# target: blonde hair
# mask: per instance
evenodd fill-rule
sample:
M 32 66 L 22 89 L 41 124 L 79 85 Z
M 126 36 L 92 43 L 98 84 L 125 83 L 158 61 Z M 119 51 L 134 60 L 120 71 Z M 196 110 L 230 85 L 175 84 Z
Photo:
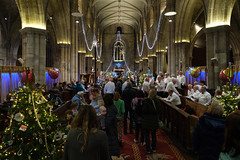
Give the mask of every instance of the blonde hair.
M 208 107 L 207 112 L 208 113 L 214 115 L 222 116 L 224 112 L 223 107 L 219 102 L 215 101 Z
M 149 91 L 148 98 L 154 98 L 156 96 L 157 92 L 155 89 L 152 89 Z

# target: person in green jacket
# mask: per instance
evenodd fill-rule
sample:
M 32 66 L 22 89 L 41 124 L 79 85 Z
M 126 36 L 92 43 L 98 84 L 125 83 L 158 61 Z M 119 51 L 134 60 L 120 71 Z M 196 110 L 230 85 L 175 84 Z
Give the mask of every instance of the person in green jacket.
M 118 137 L 118 139 L 120 146 L 122 143 L 122 135 L 123 119 L 125 110 L 124 105 L 124 101 L 120 99 L 120 95 L 119 92 L 115 92 L 114 95 L 113 99 L 114 104 L 116 107 L 118 111 L 117 118 L 118 122 L 117 120 Z
M 219 160 L 240 160 L 240 122 L 240 110 L 236 110 L 238 111 L 235 111 L 228 116 L 225 122 L 225 137 L 223 147 L 223 152 L 220 153 L 220 157 Z

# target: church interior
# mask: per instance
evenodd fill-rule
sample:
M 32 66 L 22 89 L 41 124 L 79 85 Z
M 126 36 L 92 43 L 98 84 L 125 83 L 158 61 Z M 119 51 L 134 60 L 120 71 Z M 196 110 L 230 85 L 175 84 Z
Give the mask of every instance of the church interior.
M 213 159 L 230 160 L 240 159 L 240 142 L 240 107 L 240 0 L 0 0 L 0 152 L 0 159 L 49 159 L 66 160 L 87 159 L 156 160 L 161 159 L 178 160 Z M 75 145 L 75 147 L 83 144 L 83 148 L 73 148 L 72 134 L 76 128 L 83 130 L 84 136 L 87 140 Z M 86 107 L 93 108 L 99 123 L 94 127 L 89 124 L 86 132 L 83 125 L 76 120 L 91 124 L 95 117 L 88 120 Z M 94 153 L 90 152 L 93 136 L 103 136 L 100 146 Z M 74 149 L 80 151 L 73 154 Z M 115 110 L 117 115 L 111 115 Z M 107 141 L 103 138 L 107 135 Z

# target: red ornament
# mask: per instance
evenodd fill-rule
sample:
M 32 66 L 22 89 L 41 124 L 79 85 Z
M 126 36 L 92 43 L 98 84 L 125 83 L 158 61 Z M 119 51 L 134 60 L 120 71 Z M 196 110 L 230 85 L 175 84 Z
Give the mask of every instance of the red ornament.
M 233 72 L 231 70 L 227 68 L 228 69 L 221 70 L 219 74 L 219 78 L 224 82 L 229 82 L 233 80 L 234 76 L 231 72 Z
M 58 71 L 54 69 L 50 69 L 48 73 L 51 78 L 53 79 L 57 79 L 59 75 L 59 72 Z
M 31 70 L 27 70 L 28 76 L 28 82 L 31 83 L 35 81 L 35 77 Z M 27 83 L 26 71 L 25 70 L 22 74 L 22 81 L 25 83 Z

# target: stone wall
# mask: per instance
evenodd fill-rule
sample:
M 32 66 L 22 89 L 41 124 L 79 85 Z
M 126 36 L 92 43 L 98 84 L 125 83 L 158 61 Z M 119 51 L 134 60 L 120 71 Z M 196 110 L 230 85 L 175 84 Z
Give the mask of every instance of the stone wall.
M 113 56 L 114 48 L 114 43 L 116 42 L 117 38 L 117 33 L 116 35 L 117 27 L 120 25 L 112 25 L 110 26 L 104 30 L 103 35 L 103 51 L 101 59 L 103 63 L 103 71 L 105 71 L 107 69 L 111 62 Z M 122 27 L 122 33 L 121 35 L 122 39 L 126 45 L 126 50 L 125 59 L 127 64 L 131 71 L 134 71 L 134 67 L 136 54 L 136 37 L 134 29 L 131 27 L 130 26 L 121 24 L 120 26 Z M 114 66 L 111 66 L 109 70 L 112 70 Z M 125 63 L 123 62 L 121 63 L 125 65 Z M 125 68 L 126 69 L 127 69 L 126 65 Z

